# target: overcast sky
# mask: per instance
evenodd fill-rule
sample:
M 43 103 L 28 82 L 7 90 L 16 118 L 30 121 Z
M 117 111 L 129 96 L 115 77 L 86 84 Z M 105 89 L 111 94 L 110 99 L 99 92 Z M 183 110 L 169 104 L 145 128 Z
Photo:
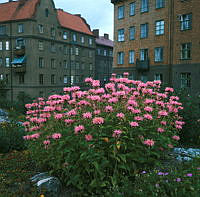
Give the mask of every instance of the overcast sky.
M 63 10 L 68 12 L 72 14 L 81 14 L 86 20 L 89 25 L 90 25 L 91 29 L 100 29 L 100 35 L 103 35 L 104 33 L 108 33 L 111 39 L 113 39 L 113 4 L 109 3 L 112 1 L 108 0 L 54 0 L 54 1 L 56 8 L 62 8 Z M 3 3 L 9 1 L 7 0 L 0 0 L 0 3 Z

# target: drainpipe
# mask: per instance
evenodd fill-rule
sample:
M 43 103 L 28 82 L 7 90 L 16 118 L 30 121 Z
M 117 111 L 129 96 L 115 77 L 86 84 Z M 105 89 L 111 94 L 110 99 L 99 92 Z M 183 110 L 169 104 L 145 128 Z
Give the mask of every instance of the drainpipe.
M 11 90 L 11 103 L 13 103 L 13 71 L 11 62 L 13 58 L 13 54 L 12 49 L 13 51 L 12 42 L 12 21 L 10 21 L 10 40 L 9 38 L 10 42 L 9 40 L 10 44 L 10 70 L 11 82 L 10 86 Z
M 169 67 L 168 71 L 169 73 L 169 85 L 172 86 L 173 86 L 173 59 L 174 59 L 173 56 L 173 50 L 174 52 L 173 48 L 174 32 L 174 0 L 170 0 L 169 9 Z

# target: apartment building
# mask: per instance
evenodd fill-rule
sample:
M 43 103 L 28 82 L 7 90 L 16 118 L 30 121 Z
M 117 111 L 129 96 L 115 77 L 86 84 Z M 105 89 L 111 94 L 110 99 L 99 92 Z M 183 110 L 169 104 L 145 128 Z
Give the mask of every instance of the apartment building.
M 104 33 L 103 37 L 99 35 L 99 29 L 92 30 L 95 37 L 96 46 L 95 61 L 95 79 L 100 80 L 101 85 L 104 86 L 106 82 L 107 83 L 108 83 L 112 73 L 113 55 L 113 41 L 109 39 L 109 34 Z
M 9 2 L 0 4 L 0 79 L 5 80 L 8 99 L 15 100 L 19 93 L 24 92 L 32 97 L 44 96 L 45 97 L 51 94 L 61 93 L 64 87 L 74 85 L 78 85 L 83 87 L 83 82 L 86 77 L 90 76 L 94 77 L 95 57 L 95 39 L 86 20 L 79 15 L 73 15 L 64 11 L 61 9 L 56 9 L 53 0 L 21 0 L 15 1 L 9 0 Z
M 119 76 L 124 72 L 130 72 L 130 78 L 144 81 L 151 80 L 160 80 L 164 83 L 172 86 L 177 89 L 183 88 L 192 93 L 196 93 L 200 92 L 200 36 L 200 26 L 198 25 L 200 18 L 200 4 L 199 0 L 116 0 L 110 0 L 114 5 L 114 57 L 113 69 Z

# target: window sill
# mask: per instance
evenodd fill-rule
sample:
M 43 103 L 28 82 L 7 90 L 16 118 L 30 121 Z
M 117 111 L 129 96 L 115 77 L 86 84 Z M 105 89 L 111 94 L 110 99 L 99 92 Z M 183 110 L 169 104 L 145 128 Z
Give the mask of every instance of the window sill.
M 187 60 L 192 60 L 192 58 L 185 58 L 183 59 L 178 59 L 180 60 L 184 60 L 182 61 Z

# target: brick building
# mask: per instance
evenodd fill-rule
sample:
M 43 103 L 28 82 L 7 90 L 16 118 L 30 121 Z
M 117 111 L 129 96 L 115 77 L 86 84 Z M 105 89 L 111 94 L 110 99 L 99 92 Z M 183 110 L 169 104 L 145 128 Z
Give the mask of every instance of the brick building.
M 199 0 L 115 0 L 110 0 L 114 5 L 114 61 L 113 66 L 114 72 L 120 75 L 125 71 L 129 72 L 132 78 L 145 81 L 150 80 L 160 80 L 164 83 L 172 86 L 177 89 L 181 88 L 185 88 L 194 93 L 200 92 L 200 81 L 198 80 L 200 77 L 200 26 L 198 25 L 200 18 L 200 4 Z
M 72 85 L 83 85 L 83 80 L 89 76 L 94 76 L 95 58 L 95 42 L 93 34 L 84 18 L 79 15 L 73 15 L 64 11 L 61 9 L 56 9 L 53 0 L 21 0 L 15 1 L 9 0 L 9 2 L 0 4 L 0 79 L 6 81 L 7 96 L 10 100 L 15 99 L 20 92 L 24 92 L 32 97 L 47 96 L 50 94 L 61 93 L 63 88 L 63 87 Z
M 109 81 L 110 78 L 112 73 L 113 55 L 113 41 L 109 39 L 109 35 L 108 34 L 104 34 L 104 36 L 99 36 L 99 29 L 92 30 L 95 37 L 96 46 L 95 65 L 95 79 L 101 80 L 100 81 L 102 86 Z

